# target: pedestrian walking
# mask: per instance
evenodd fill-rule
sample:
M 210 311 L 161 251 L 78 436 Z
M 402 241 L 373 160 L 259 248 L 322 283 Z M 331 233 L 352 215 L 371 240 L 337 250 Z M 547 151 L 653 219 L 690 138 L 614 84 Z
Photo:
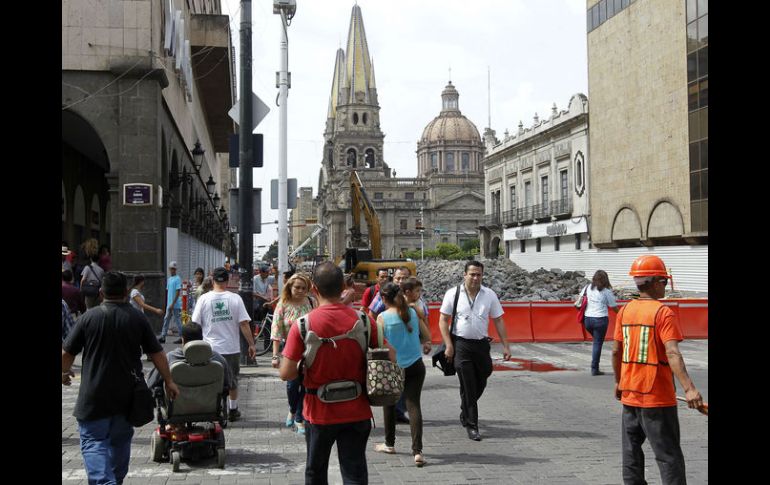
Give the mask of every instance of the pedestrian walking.
M 308 313 L 314 308 L 314 304 L 309 295 L 311 284 L 309 278 L 301 274 L 295 274 L 286 280 L 279 299 L 274 311 L 271 332 L 271 336 L 273 348 L 272 359 L 272 367 L 279 368 L 280 362 L 280 347 L 287 337 L 289 330 L 300 317 Z M 287 382 L 287 394 L 289 409 L 285 422 L 286 427 L 295 427 L 298 434 L 305 435 L 305 427 L 303 413 L 303 402 L 305 393 L 301 377 L 298 378 Z
M 110 484 L 122 483 L 128 471 L 131 443 L 134 431 L 126 417 L 131 406 L 135 376 L 142 376 L 141 354 L 146 351 L 165 382 L 167 396 L 174 400 L 180 392 L 171 377 L 167 359 L 146 318 L 127 303 L 127 279 L 122 273 L 108 272 L 102 278 L 103 303 L 82 315 L 63 344 L 62 355 L 62 385 L 70 385 L 74 375 L 71 368 L 77 354 L 83 352 L 80 388 L 73 415 L 77 418 L 80 437 L 80 447 L 89 483 Z
M 608 307 L 617 313 L 619 308 L 613 294 L 607 273 L 602 270 L 597 270 L 592 279 L 592 283 L 585 288 L 584 292 L 587 299 L 584 321 L 585 328 L 591 334 L 593 342 L 591 368 L 591 375 L 597 376 L 606 374 L 599 369 L 602 348 L 608 327 L 609 320 Z
M 64 299 L 62 299 L 62 313 L 61 317 L 62 345 L 75 324 L 71 314 L 71 310 Z
M 622 476 L 625 484 L 645 484 L 643 442 L 649 439 L 664 484 L 686 484 L 684 456 L 681 449 L 674 376 L 683 387 L 688 407 L 695 409 L 703 407 L 703 399 L 688 374 L 678 344 L 684 337 L 673 311 L 659 301 L 665 294 L 665 288 L 671 276 L 660 258 L 654 255 L 643 255 L 633 261 L 629 275 L 633 277 L 640 294 L 639 298 L 628 303 L 618 313 L 614 330 L 613 366 L 615 377 L 615 398 L 623 403 L 622 418 Z
M 256 358 L 256 349 L 250 325 L 251 320 L 240 296 L 226 289 L 229 278 L 229 272 L 223 267 L 217 267 L 213 273 L 213 290 L 201 295 L 195 307 L 191 320 L 201 326 L 203 333 L 203 340 L 210 344 L 213 350 L 221 354 L 225 359 L 231 372 L 228 405 L 228 420 L 233 421 L 240 419 L 241 414 L 238 408 L 238 378 L 240 370 L 240 348 L 239 331 L 248 343 L 248 354 L 251 359 Z
M 102 278 L 105 272 L 98 264 L 98 254 L 91 255 L 91 263 L 83 268 L 80 284 L 81 292 L 83 292 L 84 285 L 88 282 L 92 282 L 98 289 L 101 286 Z M 99 304 L 101 300 L 101 296 L 98 294 L 84 295 L 85 303 L 87 309 L 93 308 Z
M 303 412 L 306 423 L 306 435 L 307 459 L 305 469 L 305 484 L 328 484 L 328 465 L 332 447 L 336 442 L 343 483 L 368 484 L 368 470 L 366 460 L 366 445 L 371 429 L 372 412 L 365 392 L 361 392 L 356 398 L 333 402 L 322 402 L 316 392 L 319 387 L 335 381 L 353 381 L 359 383 L 366 390 L 365 371 L 366 358 L 358 341 L 350 338 L 340 338 L 333 344 L 323 344 L 317 349 L 312 366 L 305 369 L 303 384 L 306 389 Z M 309 313 L 310 328 L 319 338 L 331 338 L 347 333 L 359 319 L 359 313 L 340 302 L 343 285 L 343 271 L 329 261 L 317 265 L 313 274 L 313 291 L 320 305 Z M 299 373 L 297 364 L 303 359 L 305 345 L 301 337 L 298 325 L 293 325 L 289 331 L 280 367 L 280 378 L 285 381 L 297 379 Z M 377 330 L 370 319 L 370 331 L 369 348 L 377 347 Z M 395 353 L 391 348 L 391 359 L 395 360 Z
M 176 261 L 171 261 L 168 266 L 168 270 L 170 275 L 167 281 L 166 292 L 167 302 L 163 324 L 160 336 L 157 340 L 161 343 L 165 343 L 167 333 L 172 319 L 175 323 L 180 337 L 174 341 L 175 345 L 181 343 L 182 324 L 181 321 L 181 279 L 177 274 L 177 265 Z
M 129 295 L 129 303 L 137 310 L 144 314 L 146 309 L 160 316 L 164 316 L 164 311 L 161 309 L 145 303 L 145 298 L 142 292 L 145 285 L 145 276 L 138 274 L 134 276 Z
M 62 297 L 65 301 L 74 317 L 85 312 L 86 310 L 84 299 L 80 291 L 73 283 L 73 274 L 71 270 L 64 270 L 62 273 L 62 283 L 61 285 Z
M 382 295 L 382 288 L 385 283 L 380 284 L 380 290 L 375 296 L 369 306 L 369 315 L 374 321 L 386 309 Z M 402 395 L 395 407 L 396 415 L 396 422 L 405 424 L 409 424 L 410 422 L 407 412 L 405 401 L 405 396 L 402 392 Z M 405 266 L 400 266 L 394 272 L 392 282 L 400 287 L 411 275 L 411 270 Z
M 503 347 L 503 356 L 505 360 L 510 359 L 510 349 L 503 320 L 503 310 L 497 295 L 489 288 L 482 285 L 484 265 L 477 261 L 468 261 L 465 266 L 463 283 L 446 291 L 440 311 L 439 326 L 446 349 L 445 354 L 448 363 L 453 364 L 459 379 L 460 387 L 461 408 L 460 421 L 471 440 L 480 441 L 478 417 L 478 401 L 483 393 L 492 370 L 492 362 L 490 354 L 490 339 L 488 335 L 489 318 L 492 318 Z M 455 310 L 456 316 L 452 336 L 449 327 L 451 318 Z
M 199 298 L 203 291 L 202 287 L 204 278 L 204 272 L 203 268 L 199 267 L 195 269 L 191 283 L 191 287 L 188 296 L 188 308 L 187 310 L 188 314 L 192 314 L 195 306 L 196 300 Z
M 377 317 L 378 328 L 383 328 L 383 335 L 394 348 L 396 352 L 397 364 L 404 370 L 404 388 L 402 393 L 409 416 L 409 421 L 412 440 L 412 452 L 415 464 L 421 468 L 425 463 L 422 451 L 423 424 L 420 403 L 420 399 L 426 371 L 422 358 L 423 347 L 420 341 L 420 323 L 416 311 L 408 305 L 403 292 L 396 283 L 386 283 L 381 291 L 382 299 L 387 309 Z M 384 453 L 395 454 L 396 405 L 383 406 L 383 418 L 385 429 L 385 443 L 376 445 L 375 450 Z

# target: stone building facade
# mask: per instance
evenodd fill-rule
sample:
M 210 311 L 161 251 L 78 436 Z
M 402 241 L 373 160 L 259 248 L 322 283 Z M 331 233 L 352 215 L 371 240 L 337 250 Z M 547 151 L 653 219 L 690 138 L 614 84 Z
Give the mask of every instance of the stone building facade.
M 442 94 L 442 109 L 440 114 L 427 125 L 418 144 L 418 176 L 411 178 L 397 177 L 384 160 L 383 142 L 384 136 L 379 123 L 379 106 L 373 65 L 370 58 L 360 6 L 354 5 L 352 12 L 346 49 L 337 51 L 324 136 L 325 143 L 322 164 L 319 176 L 318 219 L 327 229 L 322 238 L 323 251 L 336 260 L 350 245 L 350 229 L 352 224 L 350 174 L 353 169 L 357 172 L 380 221 L 382 258 L 395 258 L 404 251 L 419 249 L 422 243 L 427 250 L 442 242 L 458 243 L 477 237 L 477 228 L 483 218 L 483 176 L 481 169 L 483 146 L 476 127 L 460 113 L 458 102 L 459 95 L 450 81 Z M 369 233 L 362 217 L 362 233 Z
M 591 100 L 591 121 L 589 141 L 591 155 L 590 174 L 591 237 L 593 244 L 609 257 L 615 254 L 624 255 L 615 272 L 618 279 L 627 279 L 627 268 L 635 254 L 654 253 L 661 256 L 673 272 L 675 283 L 683 289 L 707 291 L 708 265 L 708 1 L 637 0 L 633 1 L 588 0 L 586 4 L 589 96 Z
M 290 252 L 304 242 L 313 232 L 316 229 L 317 215 L 318 210 L 317 203 L 313 195 L 313 187 L 301 187 L 298 189 L 297 208 L 290 210 L 289 217 L 290 234 L 289 238 Z M 313 247 L 318 246 L 312 242 L 308 244 Z
M 234 132 L 234 124 L 226 114 L 235 101 L 234 62 L 228 16 L 221 14 L 220 0 L 165 1 L 65 0 L 62 5 L 62 240 L 75 249 L 89 236 L 111 246 L 113 267 L 130 274 L 142 273 L 147 277 L 145 291 L 149 303 L 163 306 L 167 263 L 176 259 L 181 277 L 189 278 L 197 265 L 209 269 L 222 264 L 226 254 L 233 251 L 225 211 L 231 174 L 227 166 L 228 136 Z
M 559 266 L 559 261 L 588 248 L 589 184 L 587 177 L 589 163 L 588 148 L 588 100 L 584 94 L 575 94 L 569 101 L 568 109 L 559 111 L 554 103 L 550 118 L 540 120 L 536 113 L 533 126 L 525 129 L 520 121 L 517 133 L 511 135 L 506 131 L 503 141 L 497 141 L 492 130 L 486 132 L 487 151 L 484 162 L 486 206 L 485 219 L 481 232 L 482 254 L 488 257 L 498 257 L 502 243 L 506 257 L 528 270 L 541 257 L 551 258 L 554 267 Z

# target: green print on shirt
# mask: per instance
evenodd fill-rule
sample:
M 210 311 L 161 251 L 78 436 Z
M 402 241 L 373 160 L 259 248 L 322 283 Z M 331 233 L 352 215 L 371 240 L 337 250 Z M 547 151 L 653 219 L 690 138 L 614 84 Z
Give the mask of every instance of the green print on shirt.
M 229 309 L 227 306 L 227 302 L 223 300 L 218 301 L 214 301 L 213 307 L 214 305 L 212 323 L 227 320 L 232 320 Z

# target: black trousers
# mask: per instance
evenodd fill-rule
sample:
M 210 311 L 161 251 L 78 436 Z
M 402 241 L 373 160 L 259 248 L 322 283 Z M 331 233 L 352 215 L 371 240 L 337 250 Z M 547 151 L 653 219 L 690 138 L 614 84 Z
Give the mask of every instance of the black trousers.
M 667 485 L 686 485 L 684 457 L 680 445 L 680 431 L 676 406 L 668 407 L 644 408 L 623 405 L 622 422 L 622 460 L 623 480 L 626 485 L 647 485 L 644 475 L 644 454 L 642 450 L 642 443 L 648 438 L 659 468 L 662 484 Z
M 412 439 L 412 454 L 422 453 L 422 445 L 423 426 L 420 401 L 422 389 L 426 373 L 425 366 L 421 357 L 411 365 L 404 369 L 405 380 L 404 385 L 404 390 L 402 395 L 405 399 L 407 410 L 409 414 L 411 435 Z M 388 446 L 394 446 L 395 442 L 396 416 L 396 405 L 392 406 L 383 406 L 383 413 L 385 432 L 385 444 Z
M 460 384 L 461 412 L 461 421 L 464 420 L 465 426 L 478 430 L 478 407 L 477 402 L 484 392 L 488 378 L 492 372 L 492 360 L 490 354 L 490 344 L 488 340 L 470 340 L 459 337 L 455 337 L 454 365 Z
M 344 484 L 350 484 L 363 485 L 368 483 L 368 471 L 366 459 L 366 447 L 371 428 L 371 420 L 329 425 L 317 425 L 307 422 L 305 435 L 307 451 L 305 478 L 305 483 L 309 485 L 328 485 L 328 468 L 330 455 L 333 444 L 337 443 L 339 463 Z

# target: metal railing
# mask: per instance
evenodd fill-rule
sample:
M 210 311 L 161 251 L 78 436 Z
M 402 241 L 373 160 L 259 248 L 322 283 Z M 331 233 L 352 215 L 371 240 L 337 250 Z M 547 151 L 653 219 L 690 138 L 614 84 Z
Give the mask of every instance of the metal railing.
M 572 198 L 551 201 L 546 204 L 533 205 L 521 208 L 513 209 L 499 213 L 486 214 L 484 217 L 484 226 L 509 225 L 514 225 L 518 223 L 529 222 L 539 219 L 548 218 L 552 216 L 567 215 L 571 214 L 572 210 Z

